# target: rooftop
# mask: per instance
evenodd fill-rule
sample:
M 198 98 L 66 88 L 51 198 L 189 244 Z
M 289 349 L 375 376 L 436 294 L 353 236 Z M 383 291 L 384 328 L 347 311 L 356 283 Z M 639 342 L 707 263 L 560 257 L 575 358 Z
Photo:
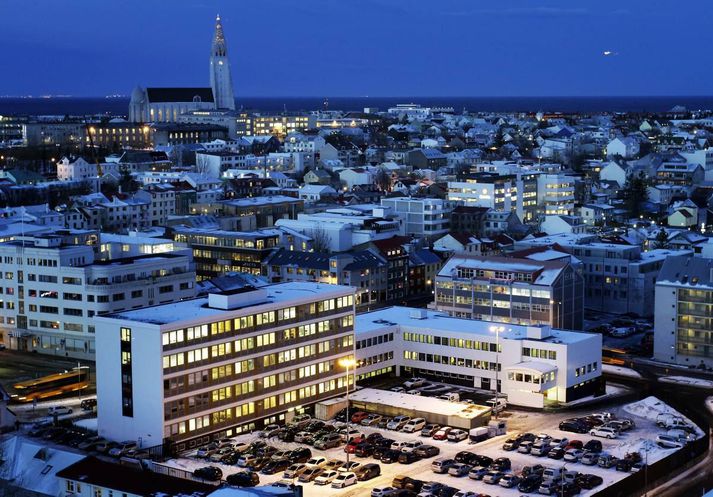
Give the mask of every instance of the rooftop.
M 552 343 L 575 343 L 589 339 L 594 334 L 564 330 L 552 330 L 548 337 L 540 340 L 529 338 L 527 332 L 528 326 L 458 318 L 451 317 L 443 312 L 419 309 L 407 307 L 395 306 L 357 315 L 355 321 L 355 334 L 359 334 L 390 327 L 399 327 L 403 331 L 411 331 L 426 330 L 441 332 L 447 335 L 455 333 L 464 333 L 478 337 L 495 339 L 495 333 L 489 329 L 495 325 L 504 327 L 504 331 L 499 334 L 501 339 L 538 341 Z
M 258 309 L 278 302 L 305 301 L 316 300 L 321 296 L 325 298 L 353 294 L 355 290 L 351 287 L 310 282 L 289 282 L 270 285 L 261 288 L 267 294 L 263 301 L 249 303 L 242 307 L 237 307 L 231 310 L 209 307 L 209 297 L 203 297 L 113 313 L 100 316 L 95 319 L 131 321 L 156 325 L 164 325 L 192 321 L 206 321 L 223 317 L 229 314 L 244 315 L 244 309 L 252 307 Z

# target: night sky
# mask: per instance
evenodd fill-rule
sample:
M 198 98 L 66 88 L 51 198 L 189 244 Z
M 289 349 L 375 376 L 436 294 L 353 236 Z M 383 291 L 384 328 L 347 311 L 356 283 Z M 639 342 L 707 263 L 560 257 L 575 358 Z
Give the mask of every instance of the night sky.
M 133 86 L 208 86 L 208 54 L 217 12 L 223 17 L 236 95 L 257 96 L 600 96 L 623 95 L 711 95 L 713 84 L 713 3 L 709 0 L 591 0 L 194 0 L 0 0 L 0 95 L 67 94 L 78 96 L 129 95 Z

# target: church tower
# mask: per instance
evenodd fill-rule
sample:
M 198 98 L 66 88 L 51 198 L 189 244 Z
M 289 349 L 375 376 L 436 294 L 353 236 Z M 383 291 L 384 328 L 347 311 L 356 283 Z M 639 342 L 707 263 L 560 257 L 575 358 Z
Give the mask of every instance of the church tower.
M 210 60 L 210 82 L 213 93 L 216 108 L 223 109 L 235 110 L 235 105 L 229 61 L 227 55 L 227 48 L 220 17 L 221 16 L 217 16 L 216 21 L 215 32 L 212 44 Z

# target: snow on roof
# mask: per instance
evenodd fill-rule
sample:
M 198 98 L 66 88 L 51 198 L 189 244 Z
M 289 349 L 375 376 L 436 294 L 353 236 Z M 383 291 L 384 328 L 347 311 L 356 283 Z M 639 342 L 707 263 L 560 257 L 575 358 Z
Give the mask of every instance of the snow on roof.
M 192 321 L 201 322 L 222 318 L 229 318 L 231 314 L 240 315 L 245 315 L 245 309 L 250 308 L 252 312 L 256 312 L 264 306 L 274 306 L 275 303 L 317 300 L 319 297 L 327 298 L 353 294 L 354 288 L 346 286 L 307 282 L 285 282 L 266 286 L 261 288 L 267 292 L 267 296 L 263 302 L 255 303 L 229 310 L 208 307 L 208 297 L 197 298 L 142 308 L 116 312 L 97 317 L 97 319 L 110 321 L 117 320 L 124 320 L 140 322 L 156 325 L 169 325 L 176 326 L 180 323 Z
M 449 401 L 432 397 L 420 396 L 377 389 L 363 388 L 356 391 L 350 394 L 350 402 L 361 402 L 376 403 L 398 408 L 412 410 L 425 411 L 440 415 L 461 417 L 469 419 L 479 416 L 489 411 L 488 407 Z
M 544 373 L 552 372 L 557 370 L 556 366 L 552 364 L 545 363 L 538 361 L 523 361 L 509 366 L 507 366 L 503 369 L 508 370 L 512 369 L 517 370 L 527 369 L 533 371 Z
M 491 328 L 495 323 L 489 321 L 485 321 L 452 317 L 443 312 L 395 306 L 355 315 L 355 334 L 358 335 L 386 328 L 399 328 L 403 332 L 418 332 L 422 330 L 433 332 L 440 332 L 446 335 L 451 334 L 465 334 L 485 338 L 490 338 L 494 342 L 496 338 Z M 527 331 L 530 327 L 521 325 L 497 323 L 505 328 L 499 335 L 499 339 L 525 340 L 554 343 L 575 343 L 596 338 L 596 334 L 564 330 L 552 330 L 549 336 L 542 339 L 528 338 Z
M 0 451 L 5 461 L 0 467 L 0 480 L 13 480 L 14 484 L 28 490 L 47 495 L 59 495 L 64 492 L 59 487 L 59 481 L 56 477 L 56 473 L 84 458 L 85 454 L 77 453 L 51 447 L 24 438 L 20 436 L 15 436 L 4 441 L 0 445 Z

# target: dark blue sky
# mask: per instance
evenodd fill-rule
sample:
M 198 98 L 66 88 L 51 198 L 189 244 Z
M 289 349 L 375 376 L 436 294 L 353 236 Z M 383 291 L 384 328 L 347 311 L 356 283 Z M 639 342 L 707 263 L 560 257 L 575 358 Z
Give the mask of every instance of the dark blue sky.
M 136 84 L 155 86 L 207 86 L 209 51 L 215 13 L 222 14 L 237 96 L 429 96 L 706 95 L 713 93 L 713 37 L 711 0 L 413 0 L 0 0 L 0 95 L 71 94 L 77 96 L 99 96 L 113 93 L 128 94 Z

